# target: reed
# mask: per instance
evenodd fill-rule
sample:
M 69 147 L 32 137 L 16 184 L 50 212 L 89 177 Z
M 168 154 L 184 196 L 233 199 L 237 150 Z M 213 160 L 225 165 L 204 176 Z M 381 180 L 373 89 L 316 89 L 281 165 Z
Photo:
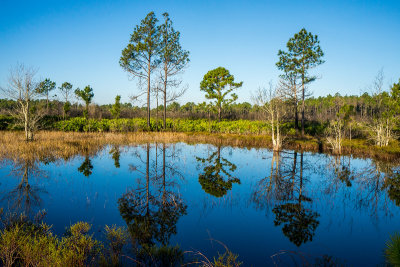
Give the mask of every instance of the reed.
M 266 135 L 252 135 L 205 133 L 159 132 L 141 132 L 119 133 L 105 132 L 101 133 L 97 132 L 70 132 L 48 131 L 41 131 L 36 134 L 36 140 L 33 142 L 25 142 L 23 132 L 3 131 L 0 134 L 0 158 L 12 159 L 47 158 L 51 160 L 62 159 L 67 160 L 76 155 L 93 155 L 108 145 L 118 145 L 122 146 L 135 145 L 147 143 L 174 143 L 183 142 L 189 144 L 210 144 L 218 146 L 228 146 L 244 148 L 271 148 L 272 146 L 270 137 Z M 351 154 L 356 157 L 364 158 L 369 157 L 381 160 L 389 160 L 391 161 L 400 159 L 400 146 L 398 141 L 394 141 L 389 147 L 379 148 L 372 145 L 366 140 L 353 139 L 343 141 L 342 155 L 347 155 Z M 299 139 L 294 136 L 286 138 L 284 145 L 284 149 L 302 150 L 307 151 L 316 152 L 331 153 L 327 145 L 321 140 L 310 136 L 303 139 Z

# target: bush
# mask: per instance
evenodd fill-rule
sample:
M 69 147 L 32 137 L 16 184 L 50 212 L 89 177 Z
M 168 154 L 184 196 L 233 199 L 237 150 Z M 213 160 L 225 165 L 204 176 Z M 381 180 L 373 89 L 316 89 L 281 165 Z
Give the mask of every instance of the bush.
M 14 120 L 12 117 L 3 115 L 0 115 L 0 130 L 4 130 L 11 129 L 12 124 L 13 126 Z
M 0 221 L 2 224 L 0 231 L 0 266 L 97 266 L 100 264 L 107 266 L 119 266 L 121 262 L 121 254 L 123 247 L 127 241 L 126 229 L 114 226 L 112 227 L 105 226 L 105 235 L 109 243 L 110 250 L 105 250 L 103 244 L 93 238 L 93 235 L 89 234 L 92 225 L 85 222 L 78 222 L 67 228 L 65 235 L 61 238 L 54 235 L 51 231 L 51 227 L 42 222 L 43 217 L 45 213 L 39 212 L 33 221 L 29 220 L 27 216 L 12 213 L 5 215 L 0 208 Z
M 53 235 L 50 230 L 50 227 L 43 223 L 39 224 L 34 224 L 27 221 L 21 221 L 0 231 L 0 260 L 4 266 L 81 266 L 93 264 L 100 257 L 101 249 L 100 243 L 87 234 L 90 229 L 90 224 L 79 222 L 71 226 L 68 231 L 68 235 L 60 239 Z
M 256 121 L 239 120 L 235 121 L 222 121 L 220 122 L 203 119 L 190 120 L 192 119 L 167 119 L 166 124 L 166 131 L 183 132 L 201 132 L 220 133 L 243 134 L 266 134 L 269 130 L 269 126 L 268 122 Z M 102 120 L 91 119 L 87 120 L 83 118 L 73 118 L 69 120 L 56 122 L 54 125 L 54 129 L 63 131 L 84 132 L 128 132 L 153 131 L 162 130 L 162 120 L 157 121 L 153 119 L 150 122 L 150 128 L 148 128 L 146 119 L 139 118 L 131 119 L 100 119 Z
M 400 264 L 400 235 L 397 233 L 394 234 L 394 235 L 390 237 L 390 240 L 386 242 L 386 245 L 385 254 L 387 262 L 392 266 L 399 266 Z

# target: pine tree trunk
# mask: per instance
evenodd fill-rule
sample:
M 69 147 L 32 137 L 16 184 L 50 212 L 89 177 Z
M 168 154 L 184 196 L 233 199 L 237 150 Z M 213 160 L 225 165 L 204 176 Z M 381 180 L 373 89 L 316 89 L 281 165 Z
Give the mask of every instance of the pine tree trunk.
M 147 125 L 150 130 L 150 110 L 151 112 L 150 105 L 150 85 L 151 79 L 150 75 L 151 69 L 151 56 L 149 56 L 148 61 L 148 65 L 147 82 Z
M 304 73 L 302 76 L 302 111 L 301 126 L 301 133 L 302 139 L 304 136 L 304 125 L 305 117 L 304 119 L 305 111 L 305 83 L 304 85 L 305 80 Z M 303 70 L 304 72 L 304 67 Z
M 164 88 L 164 106 L 163 123 L 163 127 L 165 131 L 166 129 L 166 114 L 167 110 L 166 108 L 167 102 L 167 98 L 166 100 L 167 96 L 167 72 L 165 69 L 165 73 Z

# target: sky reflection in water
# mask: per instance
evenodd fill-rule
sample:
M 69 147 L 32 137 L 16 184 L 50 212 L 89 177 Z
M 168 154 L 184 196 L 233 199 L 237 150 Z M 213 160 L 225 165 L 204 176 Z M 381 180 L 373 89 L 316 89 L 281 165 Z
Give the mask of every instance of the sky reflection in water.
M 389 236 L 399 229 L 400 180 L 399 167 L 390 163 L 304 152 L 285 151 L 277 155 L 266 149 L 245 149 L 207 145 L 167 144 L 153 144 L 133 146 L 109 146 L 94 155 L 86 151 L 66 161 L 45 162 L 36 159 L 11 161 L 4 159 L 0 169 L 1 205 L 5 210 L 24 212 L 31 215 L 44 208 L 47 212 L 46 221 L 52 225 L 56 233 L 61 235 L 67 226 L 78 221 L 86 221 L 92 224 L 96 236 L 101 237 L 101 231 L 107 223 L 127 226 L 141 244 L 180 245 L 182 250 L 198 250 L 211 257 L 218 251 L 223 252 L 223 248 L 209 239 L 220 240 L 247 265 L 272 265 L 274 261 L 287 262 L 291 255 L 298 258 L 300 253 L 311 259 L 325 255 L 332 256 L 352 265 L 370 265 L 382 263 L 384 245 Z M 294 251 L 295 254 L 287 252 L 279 255 L 279 251 Z

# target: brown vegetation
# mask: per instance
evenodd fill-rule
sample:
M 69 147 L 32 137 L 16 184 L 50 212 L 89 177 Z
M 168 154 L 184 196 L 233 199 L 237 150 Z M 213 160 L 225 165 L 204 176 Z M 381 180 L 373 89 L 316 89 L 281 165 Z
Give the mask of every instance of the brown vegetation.
M 47 159 L 47 161 L 54 161 L 58 159 L 62 159 L 67 160 L 77 155 L 94 155 L 106 145 L 119 145 L 123 146 L 157 142 L 162 143 L 174 143 L 183 142 L 189 144 L 194 144 L 198 143 L 238 147 L 272 148 L 272 145 L 270 136 L 260 135 L 218 134 L 204 133 L 191 133 L 157 132 L 117 133 L 89 133 L 69 132 L 41 131 L 37 133 L 36 142 L 25 142 L 25 137 L 23 132 L 19 132 L 3 131 L 0 136 L 0 157 L 13 160 L 34 158 L 39 159 Z M 382 148 L 373 146 L 366 140 L 360 140 L 356 139 L 350 140 L 343 140 L 342 154 L 352 154 L 358 157 L 371 157 L 383 160 L 395 160 L 400 158 L 400 146 L 398 142 L 393 142 L 390 146 Z M 299 140 L 294 137 L 288 137 L 284 145 L 284 149 L 304 150 L 314 152 L 319 152 L 330 153 L 328 146 L 321 140 L 311 137 Z

